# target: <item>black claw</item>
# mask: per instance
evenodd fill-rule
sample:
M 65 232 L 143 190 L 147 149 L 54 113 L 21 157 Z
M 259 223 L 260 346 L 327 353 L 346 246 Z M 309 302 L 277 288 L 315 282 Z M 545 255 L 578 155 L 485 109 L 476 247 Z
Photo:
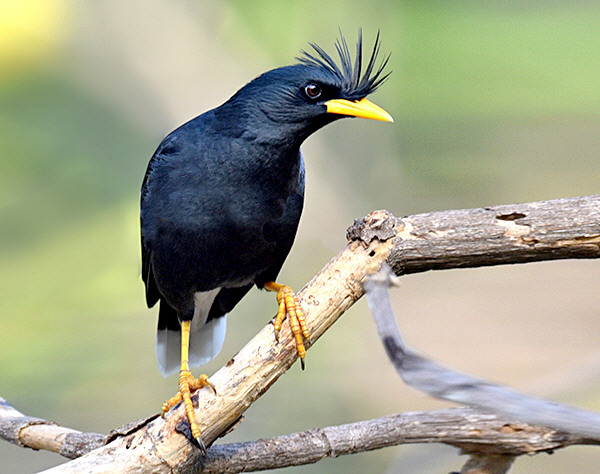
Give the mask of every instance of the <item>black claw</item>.
M 176 431 L 182 434 L 196 447 L 201 451 L 204 456 L 207 451 L 205 446 L 202 440 L 194 438 L 191 431 L 190 425 L 188 420 L 180 420 L 175 427 Z
M 194 437 L 194 442 L 193 444 L 201 451 L 203 455 L 206 455 L 207 451 L 207 449 L 205 445 L 202 440 L 203 439 L 195 439 Z
M 305 362 L 304 358 L 302 358 L 300 359 L 301 365 L 301 369 L 304 370 L 305 370 Z

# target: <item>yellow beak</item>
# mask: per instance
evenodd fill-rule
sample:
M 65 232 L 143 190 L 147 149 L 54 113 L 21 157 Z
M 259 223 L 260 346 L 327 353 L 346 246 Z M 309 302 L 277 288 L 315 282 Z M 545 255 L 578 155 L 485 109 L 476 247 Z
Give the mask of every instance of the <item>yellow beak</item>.
M 335 99 L 324 102 L 327 108 L 327 112 L 331 113 L 364 118 L 392 122 L 394 121 L 390 114 L 378 106 L 364 98 L 358 101 L 352 101 L 344 99 Z

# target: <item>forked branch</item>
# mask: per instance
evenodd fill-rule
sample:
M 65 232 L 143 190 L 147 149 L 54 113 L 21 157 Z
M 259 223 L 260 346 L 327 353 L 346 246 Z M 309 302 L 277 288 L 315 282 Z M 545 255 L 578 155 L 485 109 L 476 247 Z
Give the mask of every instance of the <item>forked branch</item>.
M 363 293 L 363 282 L 387 261 L 398 275 L 437 269 L 472 267 L 565 258 L 600 258 L 600 195 L 576 198 L 488 208 L 422 214 L 399 219 L 385 211 L 377 211 L 356 222 L 348 231 L 350 243 L 316 275 L 298 295 L 305 310 L 313 344 Z M 210 445 L 241 417 L 244 411 L 259 397 L 292 365 L 296 358 L 295 346 L 287 326 L 280 332 L 280 342 L 276 345 L 271 324 L 267 326 L 210 379 L 220 396 L 202 390 L 197 393 L 198 405 L 196 413 L 205 443 Z M 170 411 L 166 420 L 156 418 L 80 458 L 48 471 L 55 472 L 188 472 L 202 462 L 200 454 L 175 428 L 185 419 L 181 408 Z

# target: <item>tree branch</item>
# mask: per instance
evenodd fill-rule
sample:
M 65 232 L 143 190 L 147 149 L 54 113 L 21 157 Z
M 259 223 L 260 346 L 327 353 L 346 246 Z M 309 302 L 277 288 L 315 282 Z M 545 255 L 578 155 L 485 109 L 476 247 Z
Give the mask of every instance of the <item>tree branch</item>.
M 370 277 L 365 284 L 367 302 L 376 325 L 378 334 L 389 358 L 397 372 L 406 384 L 437 398 L 453 401 L 518 420 L 525 423 L 544 426 L 590 439 L 600 439 L 600 414 L 593 412 L 528 396 L 503 386 L 483 381 L 442 366 L 412 351 L 404 344 L 394 316 L 388 290 L 395 283 L 390 266 L 385 263 L 378 272 Z M 502 474 L 508 471 L 516 456 L 515 454 L 481 452 L 480 449 L 472 454 L 460 473 L 485 474 Z
M 440 365 L 418 354 L 405 346 L 396 323 L 388 293 L 391 271 L 389 265 L 384 265 L 375 275 L 371 276 L 365 284 L 368 304 L 377 327 L 380 340 L 397 372 L 406 384 L 420 391 L 440 399 L 447 400 L 482 409 L 530 424 L 551 427 L 557 430 L 595 439 L 600 437 L 600 414 L 598 413 L 525 395 L 507 387 L 475 378 Z
M 373 228 L 372 215 L 357 220 L 348 231 L 348 238 L 368 243 L 374 238 L 393 238 L 393 246 L 388 262 L 397 275 L 443 269 L 474 267 L 571 258 L 600 258 L 600 195 L 580 197 L 473 209 L 443 211 L 414 215 L 399 219 L 384 211 L 380 213 L 378 226 Z
M 600 439 L 593 440 L 549 429 L 511 422 L 501 417 L 467 408 L 453 408 L 421 412 L 413 412 L 391 415 L 371 420 L 311 430 L 254 442 L 214 445 L 195 467 L 196 472 L 211 473 L 249 472 L 315 463 L 327 457 L 335 457 L 404 444 L 429 443 L 444 443 L 460 448 L 465 452 L 475 453 L 490 464 L 510 466 L 508 460 L 515 456 L 553 450 L 575 444 L 600 444 Z M 476 465 L 473 459 L 471 466 Z
M 4 398 L 0 397 L 0 437 L 14 444 L 37 450 L 45 450 L 57 453 L 72 459 L 77 458 L 90 451 L 101 446 L 104 442 L 105 436 L 95 433 L 85 433 L 59 426 L 52 422 L 37 418 L 26 416 L 8 404 Z
M 574 434 L 514 422 L 497 415 L 482 412 L 469 408 L 450 408 L 423 412 L 412 412 L 390 415 L 375 419 L 336 426 L 317 428 L 302 432 L 250 442 L 212 445 L 205 457 L 199 458 L 195 464 L 186 466 L 187 471 L 210 473 L 223 473 L 250 472 L 315 463 L 327 457 L 331 458 L 405 444 L 430 443 L 444 443 L 458 448 L 467 453 L 474 453 L 465 466 L 481 466 L 483 462 L 504 465 L 514 456 L 550 451 L 573 445 L 600 444 L 600 438 L 592 439 Z M 81 456 L 102 444 L 105 436 L 95 433 L 79 433 L 44 420 L 28 417 L 11 407 L 4 401 L 0 406 L 0 432 L 4 438 L 24 447 L 53 451 L 68 457 Z M 124 436 L 141 423 L 135 423 L 117 430 Z M 45 428 L 52 427 L 55 433 L 68 433 L 60 442 Z
M 358 221 L 348 232 L 350 242 L 298 295 L 305 311 L 312 344 L 363 294 L 362 285 L 369 274 L 375 273 L 386 259 L 398 274 L 438 269 L 515 263 L 562 258 L 600 258 L 600 195 L 576 198 L 490 208 L 422 214 L 399 219 L 385 211 L 377 211 Z M 275 340 L 270 323 L 210 379 L 217 389 L 218 397 L 207 390 L 200 390 L 194 396 L 198 403 L 196 413 L 205 443 L 209 445 L 239 419 L 245 410 L 285 372 L 297 358 L 294 343 L 287 325 L 281 330 L 279 344 Z M 201 462 L 201 453 L 176 431 L 177 426 L 185 426 L 183 408 L 171 410 L 166 419 L 157 418 L 143 424 L 126 435 L 118 436 L 105 446 L 48 472 L 169 472 L 184 472 Z

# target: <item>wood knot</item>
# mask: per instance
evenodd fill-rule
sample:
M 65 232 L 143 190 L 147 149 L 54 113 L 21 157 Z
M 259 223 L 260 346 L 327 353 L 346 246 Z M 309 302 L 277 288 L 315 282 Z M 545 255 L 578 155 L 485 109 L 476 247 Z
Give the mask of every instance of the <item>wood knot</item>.
M 375 239 L 381 241 L 385 241 L 396 236 L 398 230 L 397 226 L 402 222 L 387 210 L 377 210 L 364 217 L 355 220 L 352 226 L 347 229 L 346 237 L 348 241 L 361 241 L 366 247 Z

